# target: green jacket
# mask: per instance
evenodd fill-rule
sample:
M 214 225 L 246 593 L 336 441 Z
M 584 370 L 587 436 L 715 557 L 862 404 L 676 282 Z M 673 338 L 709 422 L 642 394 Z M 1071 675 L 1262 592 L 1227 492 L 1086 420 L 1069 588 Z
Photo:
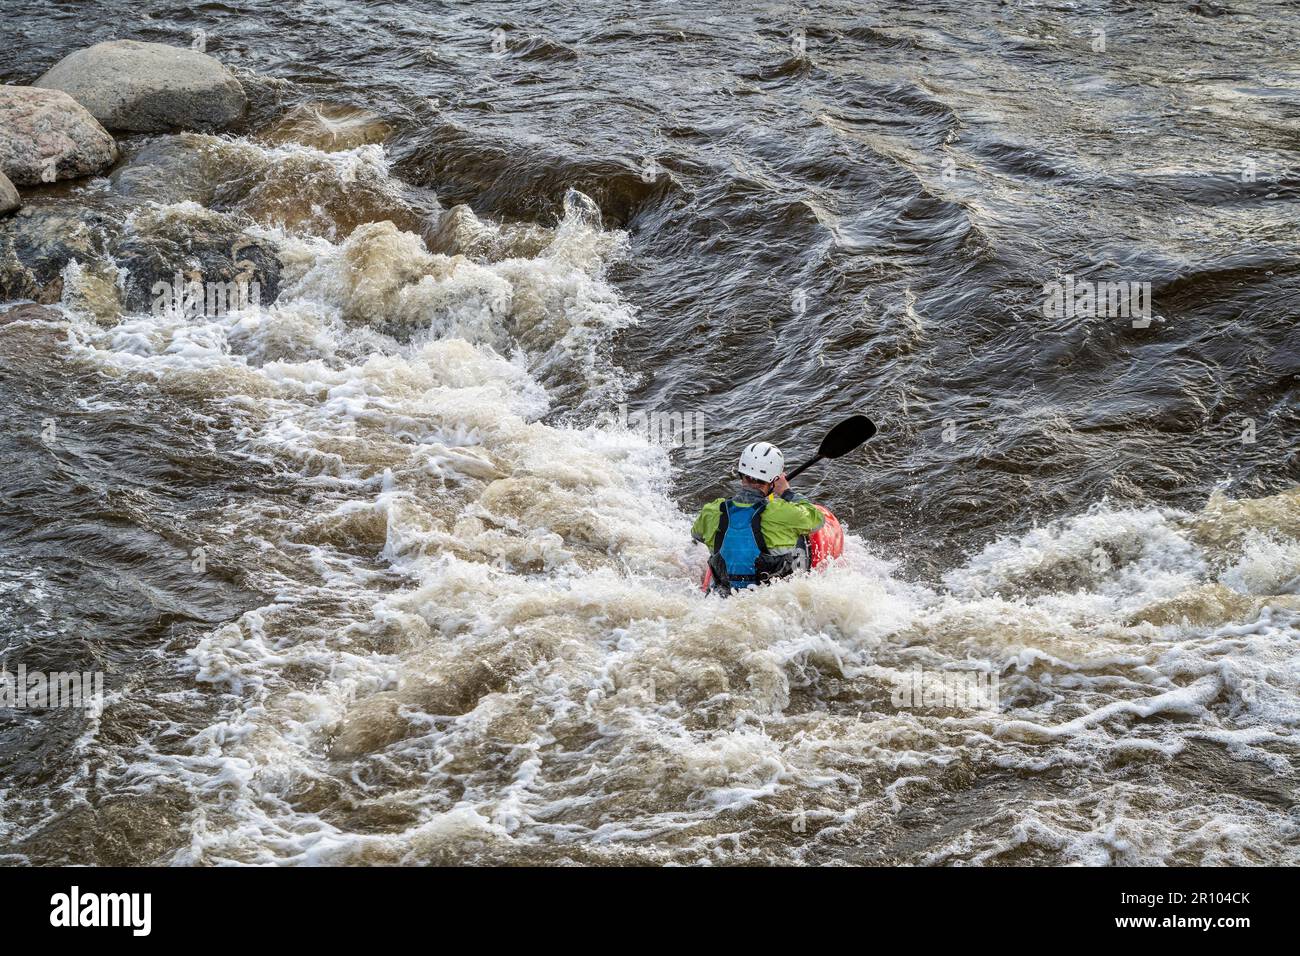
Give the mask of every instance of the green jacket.
M 824 517 L 814 504 L 788 490 L 784 496 L 770 499 L 762 515 L 760 524 L 763 536 L 770 550 L 780 550 L 796 547 L 799 537 L 811 534 L 823 525 Z M 705 544 L 712 551 L 716 534 L 720 524 L 720 508 L 724 499 L 720 498 L 705 504 L 692 527 L 692 538 Z M 756 505 L 763 499 L 758 493 L 745 489 L 731 499 L 738 505 L 749 507 Z

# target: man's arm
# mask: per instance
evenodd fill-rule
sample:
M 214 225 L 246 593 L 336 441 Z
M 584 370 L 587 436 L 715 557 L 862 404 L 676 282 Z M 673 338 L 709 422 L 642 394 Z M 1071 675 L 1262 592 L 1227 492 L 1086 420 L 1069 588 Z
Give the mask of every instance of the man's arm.
M 787 487 L 781 495 L 781 500 L 795 507 L 781 509 L 780 522 L 800 536 L 811 534 L 817 530 L 824 524 L 825 518 L 819 509 L 805 497 L 791 490 Z
M 706 545 L 712 550 L 713 541 L 720 524 L 720 507 L 723 499 L 719 498 L 705 505 L 692 526 L 691 532 L 693 539 Z

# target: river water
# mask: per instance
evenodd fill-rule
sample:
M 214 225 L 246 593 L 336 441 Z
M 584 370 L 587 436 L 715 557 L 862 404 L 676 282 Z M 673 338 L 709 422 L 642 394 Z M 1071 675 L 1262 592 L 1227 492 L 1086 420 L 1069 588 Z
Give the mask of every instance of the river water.
M 31 2 L 0 20 L 0 80 L 27 84 L 71 50 L 115 37 L 205 47 L 239 75 L 251 98 L 247 123 L 217 136 L 121 137 L 124 158 L 110 176 L 24 192 L 27 207 L 85 228 L 91 252 L 63 271 L 57 316 L 0 325 L 0 656 L 8 669 L 104 672 L 104 711 L 0 708 L 0 858 L 8 863 L 1195 864 L 1299 863 L 1300 585 L 1300 238 L 1300 22 L 1291 3 L 635 3 Z M 724 601 L 697 592 L 704 556 L 687 532 L 698 506 L 724 492 L 739 445 L 766 437 L 801 461 L 829 426 L 853 411 L 872 415 L 881 431 L 863 451 L 808 472 L 797 487 L 835 510 L 850 532 L 839 566 Z M 141 262 L 188 271 L 194 237 L 233 233 L 275 258 L 278 281 L 255 307 L 182 317 L 119 295 Z M 1150 293 L 1145 317 L 1046 311 L 1051 282 L 1129 283 Z M 360 109 L 321 150 L 270 130 L 296 106 Z M 900 693 L 971 679 L 987 692 L 979 700 Z M 678 442 L 653 441 L 637 414 L 690 424 Z

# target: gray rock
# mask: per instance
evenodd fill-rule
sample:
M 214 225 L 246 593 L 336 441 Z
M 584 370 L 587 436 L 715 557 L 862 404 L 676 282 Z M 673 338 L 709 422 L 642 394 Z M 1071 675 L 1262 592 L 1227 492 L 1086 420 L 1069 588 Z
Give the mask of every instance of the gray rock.
M 215 196 L 219 165 L 210 148 L 213 138 L 193 133 L 183 133 L 151 140 L 139 147 L 125 164 L 119 165 L 110 178 L 112 191 L 129 199 L 167 204 L 191 201 L 210 207 Z
M 107 318 L 116 308 L 132 312 L 150 312 L 155 296 L 153 289 L 157 282 L 170 284 L 195 278 L 213 288 L 243 281 L 256 284 L 257 301 L 269 305 L 278 295 L 282 268 L 276 249 L 267 241 L 247 235 L 250 219 L 238 214 L 170 208 L 133 207 L 133 215 L 124 222 L 121 209 L 89 207 L 80 202 L 61 200 L 27 206 L 14 215 L 0 220 L 0 300 L 29 299 L 44 303 L 63 302 Z M 81 287 L 65 290 L 64 270 L 72 259 L 80 264 Z
M 62 202 L 48 205 L 27 206 L 14 215 L 0 221 L 0 299 L 30 299 L 44 303 L 58 303 L 63 292 L 62 269 L 74 258 L 82 263 L 107 262 L 107 246 L 119 230 L 117 224 L 100 212 L 73 203 Z
M 108 129 L 138 132 L 222 128 L 244 116 L 248 101 L 241 85 L 229 70 L 213 57 L 192 50 L 160 44 L 121 40 L 101 43 L 65 56 L 33 85 L 64 90 L 84 106 Z
M 115 142 L 91 114 L 67 94 L 61 91 L 18 86 L 0 86 L 0 168 L 15 185 L 31 185 L 94 174 L 113 164 L 118 154 Z
M 265 241 L 249 237 L 243 232 L 247 222 L 243 217 L 206 211 L 190 216 L 179 216 L 160 210 L 142 213 L 135 218 L 133 229 L 111 247 L 112 260 L 129 274 L 125 284 L 125 306 L 132 312 L 150 311 L 155 299 L 154 285 L 160 282 L 169 284 L 193 278 L 207 285 L 227 284 L 244 279 L 257 284 L 257 299 L 263 304 L 270 304 L 279 293 L 281 264 L 275 250 Z
M 16 189 L 4 173 L 0 171 L 0 216 L 7 215 L 21 208 L 21 200 Z

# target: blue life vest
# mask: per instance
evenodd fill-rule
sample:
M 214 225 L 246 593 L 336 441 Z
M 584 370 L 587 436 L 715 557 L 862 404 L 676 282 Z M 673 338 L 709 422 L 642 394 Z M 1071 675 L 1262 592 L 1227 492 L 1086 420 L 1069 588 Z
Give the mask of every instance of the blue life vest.
M 768 548 L 761 530 L 761 518 L 767 504 L 766 500 L 754 506 L 737 505 L 733 500 L 724 500 L 720 505 L 720 522 L 714 541 L 713 552 L 722 559 L 726 581 L 733 587 L 750 587 L 759 583 L 758 561 L 760 556 L 768 554 Z

